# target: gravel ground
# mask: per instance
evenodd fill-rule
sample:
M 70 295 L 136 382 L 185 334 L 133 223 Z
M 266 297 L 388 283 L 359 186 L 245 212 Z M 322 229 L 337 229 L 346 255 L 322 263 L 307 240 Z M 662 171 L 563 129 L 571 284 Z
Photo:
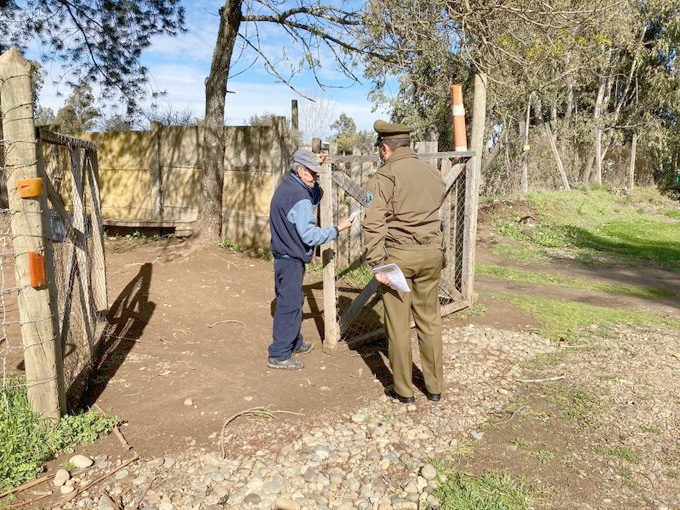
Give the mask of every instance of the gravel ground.
M 680 411 L 680 336 L 676 332 L 624 329 L 597 344 L 573 342 L 568 348 L 548 341 L 533 333 L 505 331 L 471 325 L 444 332 L 446 389 L 441 403 L 431 403 L 418 393 L 416 405 L 403 405 L 381 395 L 366 408 L 349 410 L 341 416 L 304 417 L 272 411 L 245 413 L 215 432 L 215 447 L 210 450 L 190 449 L 182 456 L 136 460 L 87 489 L 88 483 L 121 467 L 125 459 L 94 457 L 94 464 L 52 490 L 72 499 L 55 507 L 61 510 L 77 508 L 170 510 L 227 509 L 364 509 L 387 510 L 439 508 L 440 503 L 433 493 L 437 485 L 437 473 L 429 460 L 450 458 L 456 448 L 475 440 L 485 443 L 485 423 L 498 417 L 525 386 L 524 379 L 560 374 L 560 384 L 574 384 L 600 396 L 603 411 L 584 433 L 584 440 L 599 444 L 616 436 L 616 443 L 638 453 L 636 464 L 627 463 L 626 477 L 621 475 L 625 460 L 592 448 L 573 454 L 584 461 L 574 463 L 573 476 L 595 479 L 601 489 L 597 494 L 568 495 L 573 508 L 680 508 L 680 454 L 677 439 Z M 537 355 L 559 351 L 566 352 L 559 362 L 540 371 L 523 369 Z M 568 507 L 554 500 L 542 507 Z

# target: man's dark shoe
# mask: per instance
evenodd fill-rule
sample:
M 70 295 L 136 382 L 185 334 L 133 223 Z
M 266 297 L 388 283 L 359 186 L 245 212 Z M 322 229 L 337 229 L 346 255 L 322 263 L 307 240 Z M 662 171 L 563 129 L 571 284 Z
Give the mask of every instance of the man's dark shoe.
M 428 392 L 426 394 L 428 400 L 435 402 L 439 402 L 441 399 L 441 394 L 436 394 Z
M 268 367 L 276 369 L 294 370 L 298 370 L 304 368 L 304 364 L 300 361 L 293 358 L 292 357 L 285 360 L 277 360 L 270 357 L 268 361 Z
M 410 397 L 405 397 L 397 393 L 393 390 L 386 391 L 386 395 L 391 398 L 395 399 L 402 403 L 407 404 L 411 404 L 415 403 L 416 400 L 414 396 Z
M 302 354 L 310 352 L 313 348 L 314 347 L 314 343 L 310 343 L 306 342 L 303 341 L 301 345 L 297 348 L 295 348 L 293 352 L 296 353 L 302 353 Z

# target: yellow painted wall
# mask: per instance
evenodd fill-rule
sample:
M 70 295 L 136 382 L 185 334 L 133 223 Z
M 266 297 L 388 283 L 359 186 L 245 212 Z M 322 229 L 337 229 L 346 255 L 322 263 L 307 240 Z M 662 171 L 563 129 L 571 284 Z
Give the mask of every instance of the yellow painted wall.
M 105 223 L 112 220 L 143 223 L 156 221 L 173 222 L 190 222 L 196 219 L 201 198 L 200 181 L 200 152 L 203 141 L 203 130 L 198 126 L 163 127 L 154 125 L 149 132 L 84 133 L 80 137 L 97 143 L 100 174 L 101 203 Z M 289 142 L 283 142 L 283 125 L 273 127 L 253 126 L 225 128 L 226 149 L 224 162 L 223 211 L 223 237 L 250 246 L 266 247 L 269 243 L 268 221 L 269 203 L 275 187 L 286 172 L 290 150 Z

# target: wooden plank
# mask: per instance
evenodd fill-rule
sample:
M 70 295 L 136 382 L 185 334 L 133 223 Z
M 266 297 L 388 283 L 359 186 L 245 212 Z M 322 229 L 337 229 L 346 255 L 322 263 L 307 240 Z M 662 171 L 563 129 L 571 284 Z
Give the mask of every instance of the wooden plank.
M 448 173 L 444 180 L 445 180 L 445 192 L 448 194 L 451 188 L 466 167 L 466 163 L 458 163 L 453 165 L 451 169 Z
M 339 336 L 337 317 L 337 304 L 335 278 L 335 249 L 336 241 L 324 244 L 321 250 L 323 265 L 324 328 L 325 336 L 323 346 L 324 352 L 332 352 L 336 350 Z M 320 174 L 320 183 L 325 192 L 320 205 L 321 219 L 321 227 L 328 227 L 334 224 L 332 191 L 333 185 L 330 169 L 330 165 L 327 161 L 324 165 L 324 172 Z
M 455 287 L 455 286 L 446 275 L 441 275 L 439 282 L 439 288 L 445 293 L 452 299 L 456 301 L 459 301 L 463 299 L 462 295 Z
M 152 122 L 150 128 L 151 142 L 150 159 L 149 163 L 151 179 L 151 205 L 153 212 L 155 218 L 162 218 L 163 210 L 162 181 L 161 169 L 162 165 L 160 157 L 161 151 L 161 141 L 160 132 L 163 128 L 156 122 Z
M 63 373 L 58 370 L 62 352 L 55 332 L 53 305 L 50 301 L 49 287 L 37 288 L 30 287 L 28 252 L 42 252 L 44 248 L 42 211 L 45 207 L 44 196 L 39 199 L 23 199 L 19 196 L 16 183 L 18 178 L 38 178 L 35 123 L 33 117 L 33 103 L 30 64 L 15 47 L 0 55 L 0 101 L 5 149 L 5 169 L 9 206 L 12 211 L 11 222 L 15 260 L 16 284 L 19 289 L 18 303 L 24 352 L 25 372 L 28 397 L 32 410 L 40 416 L 57 421 L 66 410 Z
M 107 287 L 104 242 L 104 231 L 102 217 L 99 184 L 99 178 L 97 152 L 89 149 L 86 153 L 85 178 L 88 184 L 87 202 L 90 218 L 90 223 L 92 231 L 92 286 L 95 309 L 101 317 L 106 314 L 108 307 Z
M 471 303 L 474 290 L 474 282 L 475 260 L 479 186 L 481 179 L 481 157 L 484 139 L 486 112 L 486 75 L 480 73 L 475 76 L 474 100 L 473 109 L 472 146 L 476 155 L 467 162 L 465 213 L 465 236 L 463 274 L 462 283 L 462 294 Z
M 446 316 L 451 314 L 469 307 L 470 303 L 467 301 L 462 301 L 440 306 L 440 313 L 442 317 L 446 317 Z
M 464 216 L 463 239 L 463 245 L 462 250 L 463 256 L 461 282 L 461 290 L 464 297 L 469 301 L 471 300 L 473 291 L 476 236 L 477 208 L 477 181 L 474 169 L 476 164 L 474 157 L 469 161 L 466 174 Z
M 372 155 L 329 156 L 327 162 L 331 163 L 341 163 L 348 162 L 352 163 L 357 162 L 378 162 L 379 158 L 377 154 Z M 446 152 L 442 152 L 418 154 L 419 158 L 427 159 L 438 158 L 455 158 L 466 159 L 475 155 L 475 151 L 450 151 Z
M 357 297 L 344 312 L 340 321 L 340 327 L 341 335 L 344 335 L 352 324 L 353 324 L 361 310 L 378 289 L 380 285 L 374 277 L 364 288 Z
M 38 136 L 44 141 L 54 145 L 58 145 L 73 148 L 77 148 L 89 150 L 97 150 L 97 145 L 93 142 L 61 134 L 51 132 L 43 128 L 38 130 Z
M 82 306 L 82 327 L 86 335 L 87 345 L 87 356 L 90 363 L 94 358 L 94 347 L 93 314 L 89 297 L 90 288 L 89 279 L 91 270 L 87 253 L 87 243 L 73 245 L 76 249 L 76 260 L 80 286 L 79 294 Z M 72 174 L 73 227 L 84 232 L 85 228 L 84 195 L 84 186 L 82 162 L 82 149 L 78 148 L 72 148 L 71 166 Z

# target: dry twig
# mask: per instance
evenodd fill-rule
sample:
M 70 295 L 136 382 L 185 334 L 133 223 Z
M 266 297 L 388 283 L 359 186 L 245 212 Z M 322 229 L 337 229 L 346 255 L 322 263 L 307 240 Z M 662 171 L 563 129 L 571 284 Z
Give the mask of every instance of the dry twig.
M 225 458 L 224 432 L 225 432 L 227 426 L 238 417 L 248 415 L 264 415 L 269 418 L 275 418 L 274 413 L 299 415 L 297 416 L 303 416 L 303 414 L 284 410 L 274 410 L 270 411 L 269 407 L 265 408 L 260 406 L 244 410 L 237 413 L 225 420 L 220 433 L 220 441 L 222 453 L 222 458 Z
M 23 484 L 17 487 L 4 492 L 0 494 L 0 499 L 11 494 L 18 493 L 31 488 L 42 483 L 43 482 L 48 480 L 54 477 L 54 473 L 50 475 L 47 475 L 40 478 Z
M 67 495 L 64 499 L 65 502 L 73 499 L 79 495 L 82 492 L 87 490 L 94 485 L 107 478 L 113 475 L 130 464 L 139 460 L 140 456 L 136 455 L 135 456 L 123 463 L 119 466 L 110 472 L 99 477 L 83 487 L 78 488 L 77 490 Z
M 138 510 L 138 509 L 143 501 L 147 493 L 150 489 L 153 483 L 156 479 L 156 477 L 153 477 L 145 489 L 142 493 L 138 502 L 133 504 L 130 508 L 130 510 Z
M 538 383 L 550 381 L 554 381 L 562 379 L 564 379 L 565 375 L 560 375 L 562 376 L 557 376 L 553 377 L 538 379 L 520 379 L 516 380 L 519 382 L 526 383 Z
M 133 448 L 127 441 L 117 425 L 114 425 L 113 430 L 114 434 L 122 445 L 126 450 L 130 450 Z M 110 416 L 96 403 L 92 405 L 99 413 L 106 417 Z
M 208 324 L 208 327 L 211 328 L 215 326 L 216 325 L 223 323 L 237 323 L 245 327 L 245 325 L 243 322 L 236 320 L 221 320 L 223 321 L 219 321 L 212 324 Z

